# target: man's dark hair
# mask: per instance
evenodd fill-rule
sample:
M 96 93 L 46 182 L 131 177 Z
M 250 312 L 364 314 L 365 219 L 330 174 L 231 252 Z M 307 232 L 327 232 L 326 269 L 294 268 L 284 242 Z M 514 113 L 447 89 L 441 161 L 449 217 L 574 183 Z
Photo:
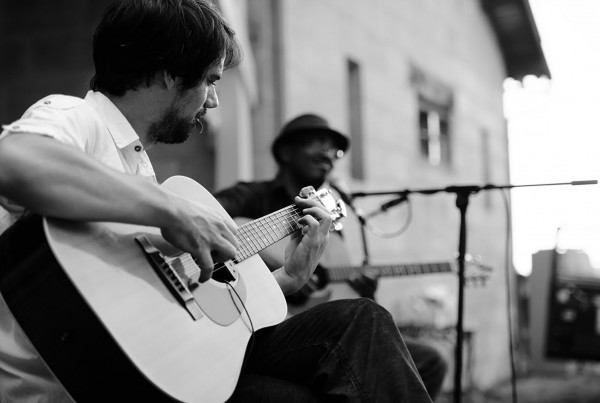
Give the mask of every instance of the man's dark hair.
M 152 83 L 156 73 L 164 70 L 174 77 L 182 77 L 182 90 L 196 87 L 205 77 L 207 70 L 224 57 L 226 69 L 237 66 L 241 60 L 241 49 L 233 31 L 212 4 L 205 0 L 119 0 L 111 4 L 106 10 L 94 34 L 93 53 L 96 72 L 90 83 L 92 90 L 106 92 L 116 96 L 122 96 L 128 90 L 135 89 L 142 85 L 148 86 Z

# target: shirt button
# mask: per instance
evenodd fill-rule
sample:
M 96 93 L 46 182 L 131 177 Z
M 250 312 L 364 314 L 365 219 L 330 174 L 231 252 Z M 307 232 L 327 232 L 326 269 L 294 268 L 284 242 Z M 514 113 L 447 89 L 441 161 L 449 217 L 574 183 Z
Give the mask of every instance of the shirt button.
M 142 149 L 143 148 L 139 145 L 136 145 L 134 148 L 136 152 L 140 152 Z
M 49 105 L 47 104 L 51 104 L 51 101 L 47 100 L 48 101 L 44 101 L 44 104 Z

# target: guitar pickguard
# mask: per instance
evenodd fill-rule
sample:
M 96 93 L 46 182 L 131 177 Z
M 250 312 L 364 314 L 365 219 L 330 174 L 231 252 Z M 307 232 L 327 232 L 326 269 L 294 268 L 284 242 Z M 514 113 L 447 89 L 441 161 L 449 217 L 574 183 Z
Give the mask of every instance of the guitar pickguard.
M 195 320 L 199 320 L 205 315 L 214 322 L 222 326 L 230 325 L 244 315 L 247 296 L 247 292 L 244 280 L 231 262 L 217 264 L 215 270 L 223 280 L 219 281 L 213 278 L 204 283 L 198 282 L 200 270 L 188 254 L 179 253 L 174 257 L 165 256 L 145 235 L 140 235 L 135 238 L 142 249 L 151 266 L 174 297 L 191 316 Z

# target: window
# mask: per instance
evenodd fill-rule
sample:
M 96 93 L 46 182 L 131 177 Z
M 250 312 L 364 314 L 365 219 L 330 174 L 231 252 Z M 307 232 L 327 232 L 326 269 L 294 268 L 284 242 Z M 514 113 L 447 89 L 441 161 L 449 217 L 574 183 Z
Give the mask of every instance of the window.
M 361 88 L 360 65 L 352 60 L 348 60 L 348 108 L 350 135 L 352 146 L 352 152 L 350 153 L 351 173 L 353 178 L 360 179 L 365 179 L 363 134 L 362 125 L 362 93 Z
M 449 131 L 448 118 L 447 114 L 433 108 L 428 108 L 421 103 L 419 110 L 419 122 L 420 150 L 422 155 L 426 158 L 430 165 L 434 166 L 438 166 L 443 163 L 450 164 L 450 152 Z
M 449 165 L 451 162 L 451 142 L 450 123 L 452 108 L 452 94 L 449 88 L 438 82 L 419 69 L 413 67 L 411 78 L 412 85 L 415 89 L 418 100 L 418 117 L 419 123 L 418 131 L 420 148 L 420 153 L 428 162 L 431 166 Z

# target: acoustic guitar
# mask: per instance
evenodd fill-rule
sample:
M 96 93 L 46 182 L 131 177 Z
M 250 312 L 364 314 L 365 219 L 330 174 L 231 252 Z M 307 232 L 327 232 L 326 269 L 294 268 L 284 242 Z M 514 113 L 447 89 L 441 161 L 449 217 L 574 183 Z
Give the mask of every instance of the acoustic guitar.
M 286 317 L 286 303 L 278 284 L 257 253 L 261 250 L 298 230 L 301 211 L 292 205 L 237 228 L 237 237 L 240 247 L 234 259 L 216 264 L 213 278 L 203 284 L 198 282 L 199 268 L 189 254 L 177 250 L 163 239 L 158 228 L 107 222 L 77 222 L 33 216 L 20 220 L 0 237 L 0 291 L 16 319 L 49 367 L 76 401 L 89 402 L 136 401 L 223 402 L 232 394 L 238 379 L 249 339 L 255 330 L 278 323 Z M 209 206 L 226 218 L 232 220 L 209 192 L 193 180 L 183 177 L 172 177 L 162 185 L 182 196 Z M 336 220 L 342 216 L 343 209 L 328 190 L 321 190 L 310 197 L 320 201 Z

